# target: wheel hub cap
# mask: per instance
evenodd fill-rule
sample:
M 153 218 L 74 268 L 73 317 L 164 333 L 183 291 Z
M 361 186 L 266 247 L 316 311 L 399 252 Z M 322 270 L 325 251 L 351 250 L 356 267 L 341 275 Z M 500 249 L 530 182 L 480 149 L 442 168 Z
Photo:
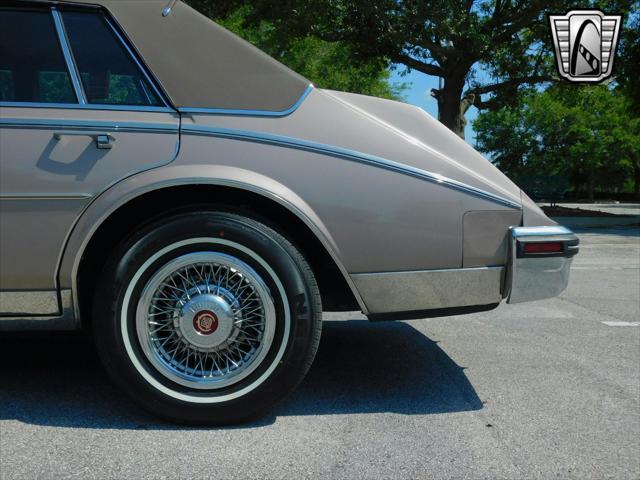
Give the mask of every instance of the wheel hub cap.
M 199 312 L 198 312 L 194 318 L 193 325 L 198 334 L 207 335 L 214 333 L 218 326 L 218 319 L 216 315 L 212 312 L 208 310 L 204 310 Z
M 212 294 L 201 294 L 191 297 L 180 310 L 180 314 L 174 323 L 180 335 L 190 344 L 196 347 L 207 351 L 219 346 L 229 339 L 234 327 L 234 313 L 229 303 L 222 297 Z
M 275 332 L 275 308 L 268 288 L 257 272 L 244 262 L 230 255 L 214 252 L 194 252 L 172 260 L 156 272 L 145 285 L 139 301 L 136 317 L 136 328 L 142 349 L 153 366 L 166 377 L 182 385 L 200 389 L 216 389 L 237 382 L 251 373 L 267 355 Z

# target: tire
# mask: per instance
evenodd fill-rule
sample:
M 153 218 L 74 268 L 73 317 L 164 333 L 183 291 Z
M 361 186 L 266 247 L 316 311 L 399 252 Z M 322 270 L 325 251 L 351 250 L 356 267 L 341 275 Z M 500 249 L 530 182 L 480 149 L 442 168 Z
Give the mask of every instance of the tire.
M 272 407 L 295 388 L 311 366 L 319 343 L 321 330 L 321 303 L 317 283 L 306 260 L 293 244 L 272 228 L 245 215 L 223 211 L 201 211 L 173 215 L 151 223 L 115 249 L 107 261 L 98 281 L 93 304 L 93 331 L 97 348 L 105 368 L 115 383 L 143 408 L 169 421 L 186 424 L 215 425 L 233 424 L 253 419 Z

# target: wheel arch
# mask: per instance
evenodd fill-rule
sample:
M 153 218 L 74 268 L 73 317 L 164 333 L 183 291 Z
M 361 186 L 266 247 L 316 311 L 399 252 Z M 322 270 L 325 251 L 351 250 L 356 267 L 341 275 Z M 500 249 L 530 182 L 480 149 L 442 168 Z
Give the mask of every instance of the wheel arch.
M 98 276 L 107 257 L 105 249 L 124 239 L 133 230 L 167 212 L 212 204 L 229 206 L 250 213 L 284 233 L 302 252 L 309 262 L 318 280 L 325 310 L 349 310 L 360 309 L 366 312 L 364 304 L 348 273 L 341 262 L 337 247 L 323 223 L 305 201 L 287 187 L 263 175 L 233 167 L 199 165 L 167 167 L 147 171 L 128 178 L 113 186 L 92 201 L 79 218 L 70 235 L 63 254 L 58 273 L 59 287 L 73 291 L 73 305 L 77 321 L 84 326 L 90 322 L 87 307 L 90 303 Z

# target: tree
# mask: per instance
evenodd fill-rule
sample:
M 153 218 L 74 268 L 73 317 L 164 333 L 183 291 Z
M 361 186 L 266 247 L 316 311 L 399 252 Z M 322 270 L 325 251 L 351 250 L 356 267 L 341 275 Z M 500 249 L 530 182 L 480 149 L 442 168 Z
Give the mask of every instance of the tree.
M 225 8 L 224 2 L 212 2 L 208 0 L 186 0 L 189 4 L 210 17 L 223 26 L 253 44 L 310 80 L 318 87 L 352 92 L 392 99 L 401 99 L 406 86 L 401 83 L 389 83 L 390 72 L 385 65 L 376 60 L 366 60 L 354 61 L 354 54 L 345 42 L 328 42 L 312 36 L 282 36 L 275 28 L 272 22 L 265 20 L 250 22 L 246 19 L 254 13 L 250 5 L 229 5 Z
M 251 12 L 246 19 L 255 23 L 268 19 L 274 27 L 275 38 L 284 46 L 290 38 L 312 36 L 330 42 L 341 42 L 349 46 L 355 58 L 395 64 L 443 79 L 443 87 L 431 92 L 438 102 L 440 121 L 462 137 L 464 128 L 464 114 L 471 104 L 479 108 L 497 108 L 513 99 L 520 87 L 557 81 L 547 14 L 575 8 L 599 7 L 599 1 L 528 0 L 283 0 L 276 2 L 269 0 L 207 0 L 196 0 L 200 7 L 212 13 L 228 11 L 240 5 L 251 5 Z M 602 1 L 605 11 L 627 12 L 633 4 L 633 0 Z
M 570 178 L 576 190 L 586 190 L 589 200 L 593 200 L 595 190 L 620 191 L 633 188 L 637 197 L 640 193 L 640 118 L 630 112 L 628 99 L 621 92 L 606 85 L 591 86 L 563 85 L 553 85 L 544 93 L 532 89 L 522 95 L 521 101 L 495 110 L 481 113 L 474 125 L 477 135 L 477 148 L 491 157 L 497 166 L 516 180 L 535 175 L 564 175 Z
M 622 41 L 620 47 L 620 58 L 617 64 L 614 64 L 617 71 L 616 79 L 625 93 L 630 98 L 632 111 L 637 115 L 640 115 L 640 12 L 636 9 L 630 16 L 628 27 L 622 31 Z

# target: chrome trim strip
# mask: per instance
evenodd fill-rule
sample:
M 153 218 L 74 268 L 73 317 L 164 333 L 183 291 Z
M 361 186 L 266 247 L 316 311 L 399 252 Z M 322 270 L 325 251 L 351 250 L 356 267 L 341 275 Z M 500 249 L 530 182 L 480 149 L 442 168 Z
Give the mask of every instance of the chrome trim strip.
M 38 108 L 61 109 L 95 110 L 125 111 L 138 112 L 150 112 L 173 113 L 177 113 L 174 109 L 167 107 L 138 106 L 120 105 L 96 104 L 72 104 L 56 103 L 34 102 L 0 102 L 0 107 L 13 108 Z
M 547 226 L 525 227 L 515 227 L 511 229 L 512 236 L 517 238 L 521 237 L 536 236 L 563 235 L 575 235 L 572 231 L 565 227 L 560 225 L 555 226 Z
M 146 68 L 142 65 L 137 56 L 133 51 L 117 29 L 108 17 L 105 14 L 103 17 L 104 19 L 125 49 L 136 64 L 138 68 L 152 87 L 157 95 L 159 100 L 163 103 L 165 107 L 168 106 L 166 101 L 165 96 L 158 88 L 155 81 L 151 78 Z
M 72 306 L 71 290 L 65 289 L 60 292 L 60 303 L 57 307 L 61 313 L 53 315 L 40 315 L 36 316 L 28 315 L 0 316 L 0 331 L 48 330 L 76 330 L 80 328 L 80 324 L 74 314 Z
M 84 200 L 92 198 L 93 195 L 84 193 L 76 194 L 52 193 L 14 193 L 6 194 L 0 193 L 0 200 Z
M 501 266 L 392 272 L 350 274 L 371 314 L 403 312 L 482 305 L 498 303 L 502 300 L 502 286 L 505 267 Z
M 51 10 L 51 11 L 62 50 L 72 82 L 73 87 L 77 98 L 80 104 L 87 104 L 86 97 L 80 77 L 79 71 L 75 62 L 63 22 L 60 14 L 54 5 Z
M 76 130 L 99 131 L 126 132 L 161 133 L 179 133 L 179 128 L 177 124 L 167 123 L 129 122 L 98 121 L 90 120 L 37 119 L 5 118 L 0 118 L 0 128 L 19 128 Z
M 4 316 L 39 315 L 47 315 L 51 316 L 58 315 L 60 313 L 57 290 L 45 290 L 43 291 L 0 291 L 0 319 Z
M 512 208 L 520 210 L 521 205 L 498 195 L 486 191 L 446 177 L 436 173 L 431 172 L 373 155 L 341 147 L 324 144 L 312 141 L 262 132 L 258 132 L 209 126 L 187 125 L 182 125 L 182 133 L 189 134 L 243 140 L 298 149 L 315 153 L 326 154 L 352 161 L 374 166 L 442 185 L 451 188 Z
M 162 10 L 162 16 L 165 17 L 169 16 L 172 10 L 175 5 L 177 0 L 170 0 L 168 5 Z
M 279 111 L 257 110 L 235 109 L 198 108 L 186 107 L 179 107 L 178 110 L 181 113 L 195 114 L 202 113 L 206 114 L 225 115 L 250 116 L 260 116 L 281 117 L 286 116 L 294 112 L 299 107 L 314 88 L 315 88 L 313 84 L 309 84 L 301 96 L 292 106 L 285 110 Z

